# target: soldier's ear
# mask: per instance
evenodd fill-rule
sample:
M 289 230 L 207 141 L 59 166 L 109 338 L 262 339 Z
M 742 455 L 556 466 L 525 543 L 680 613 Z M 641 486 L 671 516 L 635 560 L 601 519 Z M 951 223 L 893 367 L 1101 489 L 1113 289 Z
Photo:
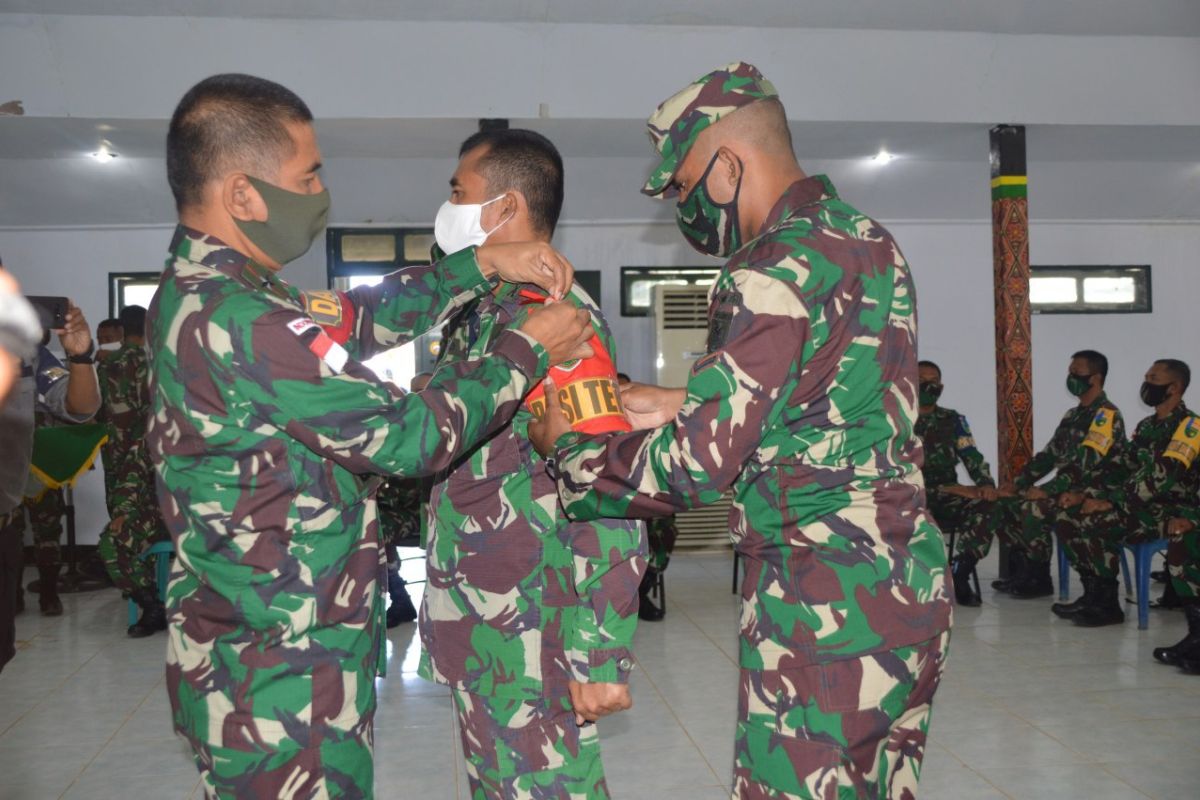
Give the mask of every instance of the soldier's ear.
M 268 219 L 267 206 L 260 194 L 244 173 L 231 173 L 222 181 L 221 194 L 222 204 L 227 212 L 236 220 L 264 222 Z
M 722 146 L 719 150 L 719 156 L 720 170 L 722 181 L 727 183 L 731 187 L 736 186 L 738 182 L 741 178 L 744 170 L 744 166 L 740 157 L 726 146 Z

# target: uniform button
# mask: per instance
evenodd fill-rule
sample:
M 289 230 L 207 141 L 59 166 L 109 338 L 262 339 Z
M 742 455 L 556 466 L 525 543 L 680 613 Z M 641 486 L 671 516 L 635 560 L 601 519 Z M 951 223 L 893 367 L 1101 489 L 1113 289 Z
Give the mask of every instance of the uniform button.
M 634 667 L 634 661 L 628 657 L 623 657 L 618 663 L 618 669 L 623 672 L 630 672 Z

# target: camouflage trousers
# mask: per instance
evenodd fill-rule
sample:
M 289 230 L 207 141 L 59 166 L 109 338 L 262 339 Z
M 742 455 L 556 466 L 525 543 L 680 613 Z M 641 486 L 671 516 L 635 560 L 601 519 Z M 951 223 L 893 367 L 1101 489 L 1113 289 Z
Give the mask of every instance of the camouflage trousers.
M 63 530 L 63 519 L 65 512 L 65 504 L 62 489 L 47 490 L 38 500 L 25 499 L 24 508 L 29 520 L 29 525 L 32 532 L 38 565 L 56 565 L 61 563 L 61 542 Z
M 989 551 L 997 530 L 994 518 L 996 504 L 980 499 L 963 497 L 944 493 L 934 489 L 928 495 L 929 509 L 942 532 L 956 534 L 956 554 L 969 554 L 981 561 Z
M 1165 517 L 1162 510 L 1146 503 L 1130 502 L 1121 507 L 1115 506 L 1109 510 L 1083 515 L 1078 507 L 1060 513 L 1055 528 L 1055 534 L 1071 565 L 1081 575 L 1092 575 L 1107 579 L 1117 578 L 1120 549 L 1124 543 L 1136 544 L 1165 538 Z
M 112 517 L 99 538 L 98 551 L 108 573 L 114 584 L 124 595 L 129 596 L 140 590 L 155 590 L 154 568 L 142 555 L 151 544 L 169 539 L 158 505 L 153 476 L 147 465 L 133 465 L 125 464 L 114 481 L 111 512 Z
M 1053 526 L 1060 514 L 1056 499 L 1028 500 L 1017 498 L 1000 498 L 994 501 L 951 497 L 961 509 L 954 509 L 947 513 L 954 520 L 961 520 L 959 528 L 953 525 L 948 529 L 960 532 L 956 546 L 957 552 L 970 554 L 981 561 L 989 552 L 993 539 L 997 539 L 1011 547 L 1025 551 L 1031 561 L 1049 562 L 1052 554 Z M 934 515 L 939 521 L 938 512 L 935 507 Z
M 326 740 L 314 747 L 290 751 L 255 746 L 239 749 L 213 746 L 191 740 L 195 762 L 200 772 L 206 800 L 246 800 L 250 798 L 289 798 L 293 800 L 368 800 L 373 797 L 373 732 L 369 724 L 362 729 L 349 732 L 342 738 Z
M 547 800 L 604 799 L 610 797 L 601 760 L 599 737 L 595 725 L 578 726 L 568 698 L 530 701 L 479 695 L 454 688 L 453 693 L 470 787 L 470 800 Z
M 1200 528 L 1195 528 L 1181 536 L 1171 537 L 1166 555 L 1168 572 L 1176 595 L 1187 604 L 1200 602 Z
M 784 670 L 742 670 L 739 693 L 739 717 L 735 745 L 733 800 L 908 800 L 915 798 L 930 720 L 932 701 L 945 666 L 950 631 L 919 644 L 857 658 Z

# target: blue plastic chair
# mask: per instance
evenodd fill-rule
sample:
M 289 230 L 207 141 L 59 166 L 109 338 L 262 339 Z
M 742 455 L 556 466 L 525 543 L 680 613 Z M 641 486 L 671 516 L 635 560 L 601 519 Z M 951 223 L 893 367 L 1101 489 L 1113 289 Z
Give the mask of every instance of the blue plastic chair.
M 170 571 L 170 556 L 175 552 L 172 542 L 168 540 L 156 542 L 143 552 L 139 557 L 145 559 L 152 556 L 156 557 L 155 574 L 160 598 L 165 604 Z M 140 610 L 138 606 L 131 598 L 128 602 L 128 613 L 129 625 L 133 625 L 137 622 Z
M 1155 553 L 1167 551 L 1168 541 L 1164 539 L 1154 541 L 1134 544 L 1124 544 L 1121 551 L 1121 562 L 1125 577 L 1127 595 L 1129 593 L 1130 575 L 1124 551 L 1127 549 L 1133 552 L 1136 577 L 1138 616 L 1138 629 L 1143 630 L 1148 629 L 1149 599 L 1149 590 L 1151 563 Z

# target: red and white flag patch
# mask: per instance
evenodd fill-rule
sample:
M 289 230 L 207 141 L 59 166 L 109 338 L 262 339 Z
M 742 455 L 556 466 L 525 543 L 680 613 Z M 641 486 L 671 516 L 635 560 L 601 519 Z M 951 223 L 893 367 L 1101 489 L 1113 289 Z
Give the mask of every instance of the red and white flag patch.
M 308 348 L 330 368 L 335 374 L 339 374 L 344 370 L 349 357 L 347 351 L 330 337 L 325 331 L 321 330 L 308 344 Z

